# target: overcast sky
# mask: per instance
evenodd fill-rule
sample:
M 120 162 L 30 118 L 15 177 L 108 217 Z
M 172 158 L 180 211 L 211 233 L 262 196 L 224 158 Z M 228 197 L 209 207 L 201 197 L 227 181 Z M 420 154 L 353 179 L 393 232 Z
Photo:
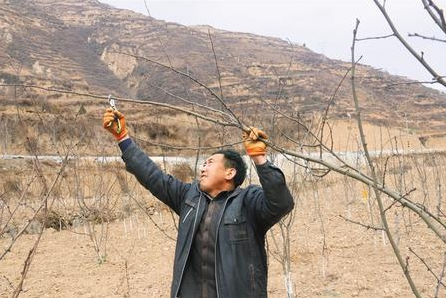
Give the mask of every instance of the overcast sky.
M 373 0 L 265 0 L 261 1 L 245 0 L 146 0 L 151 16 L 157 19 L 188 25 L 206 24 L 217 28 L 231 31 L 246 32 L 288 39 L 295 43 L 304 44 L 313 51 L 323 54 L 330 58 L 350 61 L 350 47 L 356 18 L 360 18 L 359 37 L 383 36 L 392 33 Z M 357 44 L 356 55 L 363 55 L 362 63 L 396 74 L 423 81 L 431 80 L 431 76 L 414 59 L 395 38 L 365 41 Z M 401 34 L 416 33 L 446 39 L 445 34 L 436 27 L 424 9 L 421 0 L 387 0 L 387 8 Z M 417 51 L 423 51 L 425 59 L 434 65 L 441 75 L 446 75 L 446 43 L 429 41 L 409 36 L 409 41 L 413 42 Z M 129 9 L 148 15 L 143 0 L 99 0 L 116 7 Z M 434 0 L 434 2 L 446 10 L 446 0 Z

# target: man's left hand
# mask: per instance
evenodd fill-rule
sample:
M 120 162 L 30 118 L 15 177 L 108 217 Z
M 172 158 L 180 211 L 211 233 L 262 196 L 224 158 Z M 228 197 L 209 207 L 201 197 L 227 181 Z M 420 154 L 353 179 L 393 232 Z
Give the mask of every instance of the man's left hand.
M 257 128 L 253 127 L 251 127 L 249 132 L 243 131 L 243 136 L 244 146 L 246 151 L 248 155 L 252 157 L 254 156 L 265 155 L 267 146 L 260 138 L 267 140 L 268 138 L 267 134 L 263 131 Z

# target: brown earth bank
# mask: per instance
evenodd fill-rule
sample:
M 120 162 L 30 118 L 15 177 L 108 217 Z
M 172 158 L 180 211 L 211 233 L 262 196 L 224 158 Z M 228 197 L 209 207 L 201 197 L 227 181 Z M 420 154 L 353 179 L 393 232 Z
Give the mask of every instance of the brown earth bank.
M 21 154 L 62 155 L 70 148 L 74 148 L 72 154 L 93 156 L 98 155 L 119 155 L 112 138 L 102 129 L 102 116 L 108 106 L 107 100 L 95 100 L 78 97 L 55 100 L 25 99 L 13 100 L 0 107 L 0 126 L 3 132 L 3 138 L 0 142 L 0 154 Z M 203 120 L 199 120 L 181 111 L 147 105 L 121 102 L 117 105 L 125 115 L 130 134 L 136 140 L 153 155 L 173 155 L 194 156 L 197 152 L 192 148 L 220 146 L 239 142 L 241 133 L 239 129 L 215 124 Z M 240 113 L 240 119 L 247 125 L 260 127 L 268 133 L 275 144 L 294 151 L 297 142 L 302 145 L 314 145 L 306 148 L 310 151 L 318 151 L 313 147 L 318 142 L 308 134 L 308 129 L 320 138 L 327 147 L 339 152 L 361 150 L 360 136 L 357 121 L 353 118 L 346 120 L 332 119 L 329 113 L 322 136 L 321 131 L 323 114 L 313 113 L 311 117 L 302 117 L 299 124 L 279 114 L 271 115 L 246 115 Z M 377 151 L 394 149 L 399 151 L 424 150 L 441 150 L 446 148 L 446 135 L 442 130 L 414 129 L 409 126 L 399 127 L 388 127 L 372 121 L 364 121 L 364 128 L 369 150 Z M 207 112 L 201 114 L 214 119 L 221 119 L 219 115 Z M 216 149 L 204 149 L 203 152 L 211 152 Z M 235 145 L 241 151 L 240 145 Z M 164 144 L 169 146 L 158 146 Z

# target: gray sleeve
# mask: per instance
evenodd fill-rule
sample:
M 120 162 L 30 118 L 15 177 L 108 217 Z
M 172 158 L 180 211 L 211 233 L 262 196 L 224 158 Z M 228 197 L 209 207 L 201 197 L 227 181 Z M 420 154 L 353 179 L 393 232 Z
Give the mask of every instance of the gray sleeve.
M 174 177 L 170 175 L 165 174 L 136 144 L 132 143 L 125 150 L 122 155 L 122 158 L 125 163 L 127 171 L 131 173 L 136 177 L 140 184 L 150 191 L 152 194 L 171 208 L 178 214 L 180 213 L 180 207 L 186 193 L 190 188 L 191 184 L 182 182 Z

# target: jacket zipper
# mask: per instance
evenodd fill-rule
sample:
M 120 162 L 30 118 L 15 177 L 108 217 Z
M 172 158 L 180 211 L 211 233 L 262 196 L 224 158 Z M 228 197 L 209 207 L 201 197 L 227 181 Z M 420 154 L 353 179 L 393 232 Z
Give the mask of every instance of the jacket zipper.
M 174 297 L 178 297 L 178 292 L 181 285 L 181 283 L 185 268 L 187 262 L 187 258 L 185 262 L 181 271 L 180 278 Z M 202 194 L 201 190 L 198 204 L 195 217 L 192 231 L 192 235 L 194 234 L 196 222 L 197 221 L 198 213 L 200 206 Z M 193 238 L 192 236 L 190 243 L 189 248 L 188 246 L 187 256 L 189 256 L 190 251 L 192 244 Z M 188 212 L 189 215 L 189 213 L 192 209 Z
M 217 231 L 215 239 L 214 247 L 215 251 L 214 258 L 215 270 L 214 274 L 215 274 L 216 287 L 217 297 L 218 298 L 220 297 L 219 292 L 218 280 L 217 273 L 217 243 L 219 231 L 220 224 L 229 198 L 225 201 L 225 203 L 223 209 L 223 211 L 220 216 L 220 218 L 217 225 Z
M 182 222 L 184 223 L 190 213 L 193 209 L 193 207 L 191 207 L 191 208 L 187 213 Z
M 225 212 L 226 206 L 228 201 L 234 196 L 235 196 L 235 190 L 234 193 L 233 193 L 227 198 L 223 207 L 223 210 L 219 219 L 217 226 L 217 231 L 215 239 L 215 245 L 214 243 L 215 253 L 214 259 L 215 267 L 215 273 L 214 271 L 215 276 L 216 286 L 217 298 L 219 298 L 220 297 L 219 292 L 218 280 L 217 271 L 217 243 L 219 231 L 219 226 L 220 228 L 221 221 Z
M 253 264 L 249 264 L 250 277 L 251 281 L 251 286 L 254 293 L 255 295 L 255 275 L 254 266 Z

